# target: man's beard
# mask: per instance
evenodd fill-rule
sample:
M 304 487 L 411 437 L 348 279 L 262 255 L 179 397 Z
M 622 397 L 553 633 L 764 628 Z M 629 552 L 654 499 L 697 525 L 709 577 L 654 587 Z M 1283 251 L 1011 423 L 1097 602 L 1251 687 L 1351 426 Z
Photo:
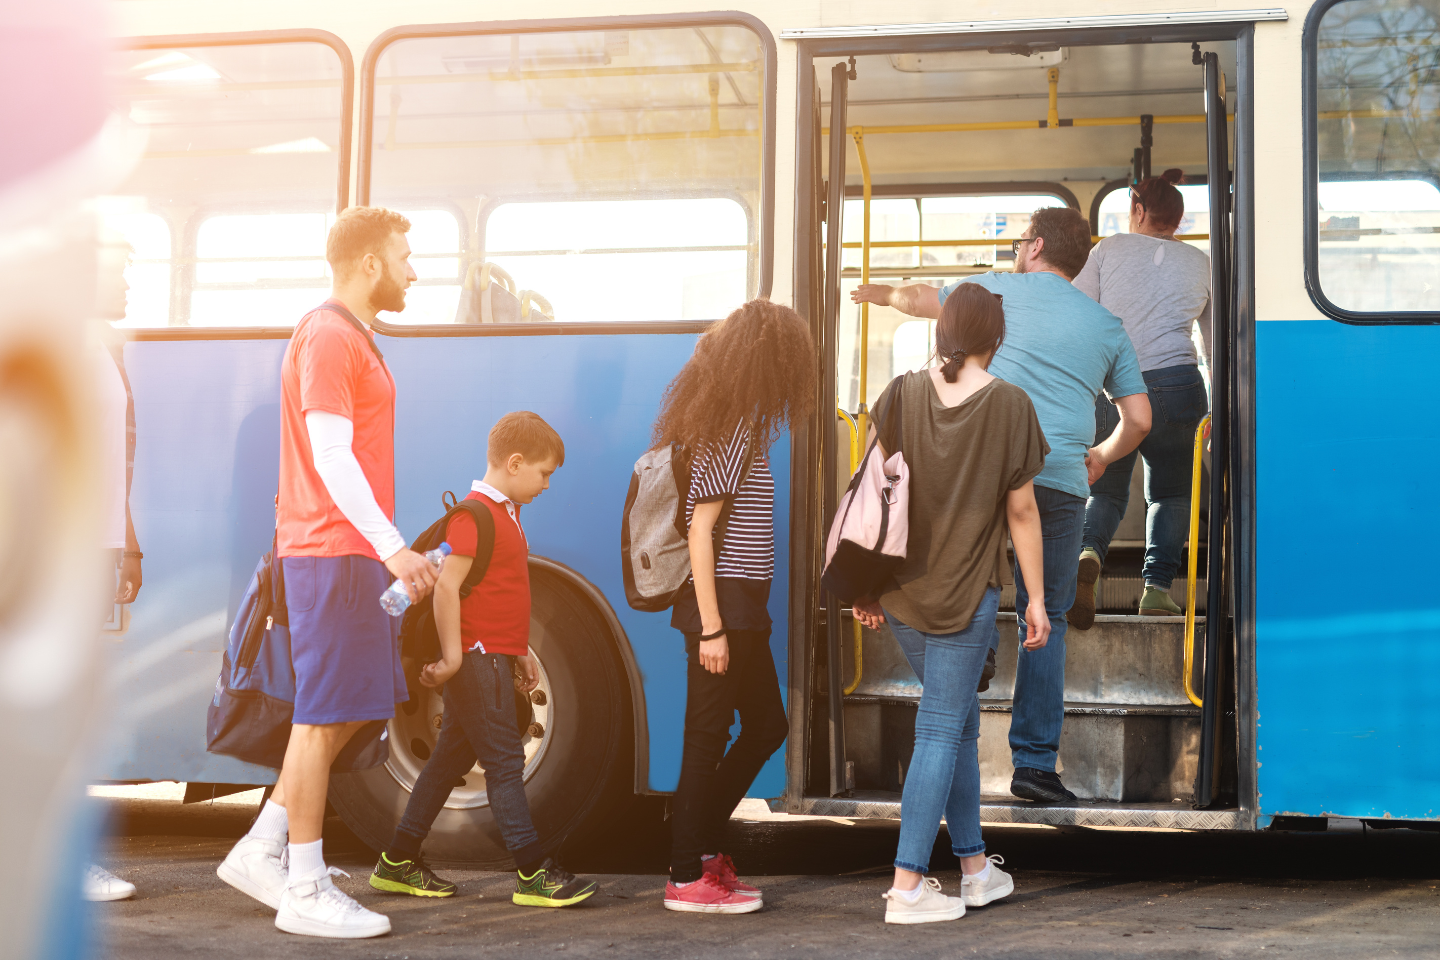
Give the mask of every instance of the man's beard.
M 406 308 L 405 291 L 392 276 L 387 265 L 385 265 L 383 275 L 370 295 L 370 307 L 377 312 L 382 311 L 401 312 Z
M 1024 273 L 1028 272 L 1026 262 L 1018 255 L 1015 260 L 1012 272 L 1017 273 Z

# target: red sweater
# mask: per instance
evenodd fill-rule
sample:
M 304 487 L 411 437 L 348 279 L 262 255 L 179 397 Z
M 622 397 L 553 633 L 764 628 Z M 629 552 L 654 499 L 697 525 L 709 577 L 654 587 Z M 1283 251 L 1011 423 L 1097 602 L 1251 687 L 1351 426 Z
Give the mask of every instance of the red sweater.
M 467 499 L 477 500 L 490 509 L 494 520 L 495 533 L 494 550 L 484 578 L 461 603 L 460 610 L 462 644 L 466 651 L 493 654 L 525 655 L 528 651 L 531 599 L 528 571 L 528 544 L 519 522 L 519 505 L 515 506 L 516 516 L 512 519 L 504 505 L 479 492 L 471 492 Z M 478 530 L 468 513 L 460 512 L 451 520 L 447 530 L 447 539 L 454 555 L 475 557 Z

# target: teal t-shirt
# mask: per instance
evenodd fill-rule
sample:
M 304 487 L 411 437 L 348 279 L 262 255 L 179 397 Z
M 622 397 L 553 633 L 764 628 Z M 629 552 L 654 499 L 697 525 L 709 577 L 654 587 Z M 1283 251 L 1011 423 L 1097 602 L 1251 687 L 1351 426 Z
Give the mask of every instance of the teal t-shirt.
M 1060 276 L 1049 272 L 1029 273 L 992 272 L 966 280 L 1002 296 L 1006 325 L 1005 341 L 989 367 L 992 374 L 1023 389 L 1029 395 L 1051 450 L 1034 484 L 1088 498 L 1089 484 L 1083 456 L 1095 440 L 1094 401 L 1102 389 L 1112 399 L 1147 392 L 1134 349 L 1120 319 Z M 940 290 L 941 304 L 959 282 Z

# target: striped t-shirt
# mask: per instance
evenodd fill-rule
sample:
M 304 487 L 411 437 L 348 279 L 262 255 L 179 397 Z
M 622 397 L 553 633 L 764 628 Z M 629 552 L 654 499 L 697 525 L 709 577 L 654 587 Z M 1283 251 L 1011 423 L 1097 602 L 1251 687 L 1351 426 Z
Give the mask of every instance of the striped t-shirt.
M 754 445 L 750 470 L 741 485 L 745 454 L 752 433 L 747 424 L 738 426 L 728 443 L 705 444 L 692 460 L 691 480 L 686 505 L 687 528 L 692 519 L 696 504 L 726 500 L 732 501 L 724 538 L 716 559 L 715 577 L 769 581 L 774 574 L 775 548 L 773 520 L 775 481 L 760 443 Z

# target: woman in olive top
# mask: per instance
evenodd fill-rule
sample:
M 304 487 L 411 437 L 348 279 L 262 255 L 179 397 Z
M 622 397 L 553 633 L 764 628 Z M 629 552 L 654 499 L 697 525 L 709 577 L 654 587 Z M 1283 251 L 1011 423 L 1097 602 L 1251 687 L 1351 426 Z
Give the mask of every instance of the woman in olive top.
M 978 685 L 989 650 L 999 642 L 995 621 L 1002 584 L 1009 581 L 1005 545 L 1007 526 L 1030 597 L 1025 648 L 1037 650 L 1046 644 L 1051 623 L 1044 609 L 1042 536 L 1032 484 L 1049 450 L 1026 392 L 986 372 L 1005 335 L 1002 298 L 975 284 L 961 284 L 945 302 L 936 329 L 936 353 L 943 366 L 906 374 L 892 382 L 876 404 L 874 422 L 883 425 L 879 452 L 901 449 L 910 470 L 909 536 L 906 559 L 878 600 L 857 602 L 854 615 L 872 629 L 887 621 L 924 688 L 917 715 L 915 748 L 902 794 L 902 823 L 892 889 L 885 894 L 887 923 L 918 923 L 957 919 L 968 906 L 982 906 L 1013 891 L 1013 879 L 985 857 L 979 822 Z M 954 850 L 963 867 L 961 898 L 943 896 L 938 881 L 924 877 L 942 814 L 946 817 Z M 887 414 L 896 390 L 902 399 L 898 423 L 887 423 Z

